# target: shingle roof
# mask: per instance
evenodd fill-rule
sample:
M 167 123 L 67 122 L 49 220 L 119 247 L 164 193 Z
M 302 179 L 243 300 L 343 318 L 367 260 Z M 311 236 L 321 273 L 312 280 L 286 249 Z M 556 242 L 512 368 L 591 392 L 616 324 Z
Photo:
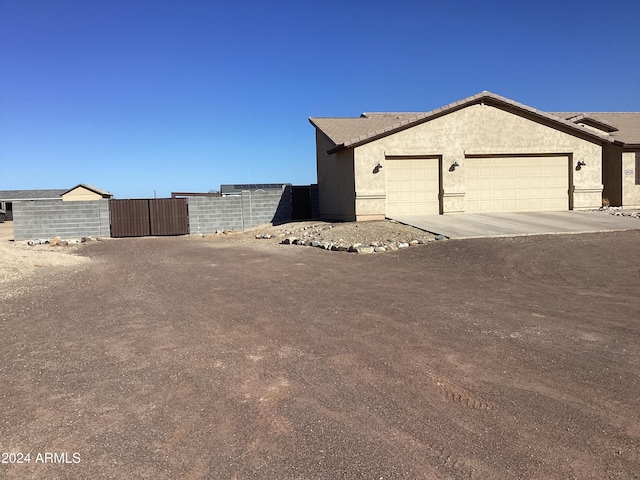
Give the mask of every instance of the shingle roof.
M 364 113 L 360 117 L 344 118 L 308 118 L 311 124 L 326 135 L 336 145 L 329 152 L 334 152 L 344 148 L 354 147 L 397 132 L 474 104 L 484 102 L 505 106 L 525 112 L 599 140 L 608 142 L 621 141 L 624 136 L 617 137 L 598 133 L 578 125 L 557 114 L 550 114 L 487 91 L 483 92 L 428 112 L 388 113 Z
M 613 126 L 616 130 L 610 132 L 610 137 L 626 144 L 640 144 L 640 112 L 552 112 L 553 115 L 576 122 L 591 119 L 601 124 Z
M 58 198 L 68 190 L 62 189 L 39 189 L 37 190 L 0 190 L 0 199 L 4 201 L 37 199 L 54 199 Z

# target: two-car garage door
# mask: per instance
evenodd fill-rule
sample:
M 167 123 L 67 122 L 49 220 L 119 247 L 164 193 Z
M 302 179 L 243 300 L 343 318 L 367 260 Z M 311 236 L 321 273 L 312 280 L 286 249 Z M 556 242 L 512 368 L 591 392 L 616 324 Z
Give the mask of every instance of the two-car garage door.
M 510 156 L 508 157 L 486 157 L 465 159 L 466 199 L 466 211 L 470 213 L 539 211 L 556 211 L 569 209 L 568 191 L 569 187 L 569 169 L 567 156 Z
M 466 206 L 465 211 L 469 213 L 542 211 L 565 211 L 569 209 L 569 163 L 567 155 L 515 156 L 475 156 L 465 158 L 464 167 L 445 172 L 444 175 L 464 175 Z M 438 214 L 441 212 L 440 201 L 440 169 L 441 162 L 439 158 L 386 158 L 386 216 Z

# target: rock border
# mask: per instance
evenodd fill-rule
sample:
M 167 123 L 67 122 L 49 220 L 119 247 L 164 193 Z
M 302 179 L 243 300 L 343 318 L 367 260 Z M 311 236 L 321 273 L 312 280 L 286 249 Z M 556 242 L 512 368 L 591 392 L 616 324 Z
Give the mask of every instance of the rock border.
M 368 244 L 362 243 L 352 243 L 344 241 L 327 241 L 321 239 L 321 233 L 326 230 L 332 229 L 334 225 L 330 224 L 325 226 L 312 225 L 303 227 L 297 235 L 295 231 L 286 231 L 275 235 L 269 234 L 259 234 L 254 237 L 257 239 L 264 239 L 281 238 L 279 243 L 283 245 L 289 245 L 308 246 L 331 251 L 365 254 L 380 253 L 399 250 L 429 243 L 435 241 L 448 239 L 442 235 L 433 236 L 426 231 L 423 237 L 414 238 L 406 242 L 400 242 L 391 240 L 383 241 L 375 241 Z
M 94 238 L 92 237 L 82 237 L 78 239 L 72 239 L 64 240 L 58 236 L 51 238 L 30 240 L 25 243 L 30 246 L 43 245 L 48 245 L 52 247 L 56 247 L 61 246 L 63 247 L 76 245 L 84 243 L 90 243 L 96 241 L 102 241 L 101 237 Z
M 640 211 L 633 209 L 630 211 L 625 211 L 622 207 L 618 207 L 604 206 L 597 209 L 591 209 L 586 211 L 595 211 L 600 212 L 611 215 L 617 216 L 621 216 L 633 218 L 640 219 Z

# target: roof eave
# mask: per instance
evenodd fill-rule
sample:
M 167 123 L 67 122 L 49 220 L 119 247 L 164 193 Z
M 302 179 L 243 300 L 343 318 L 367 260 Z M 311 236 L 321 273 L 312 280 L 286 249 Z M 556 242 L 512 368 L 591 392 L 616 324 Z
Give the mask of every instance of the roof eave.
M 352 145 L 348 147 L 343 143 L 341 144 L 339 144 L 332 148 L 328 150 L 327 149 L 327 153 L 331 155 L 332 154 L 336 153 L 341 150 L 354 146 L 356 145 Z
M 624 151 L 640 151 L 640 143 L 625 143 L 617 141 L 615 142 L 617 145 L 621 145 Z
M 10 202 L 25 201 L 29 201 L 50 200 L 62 200 L 61 197 L 34 197 L 32 198 L 2 198 L 3 203 L 4 202 Z

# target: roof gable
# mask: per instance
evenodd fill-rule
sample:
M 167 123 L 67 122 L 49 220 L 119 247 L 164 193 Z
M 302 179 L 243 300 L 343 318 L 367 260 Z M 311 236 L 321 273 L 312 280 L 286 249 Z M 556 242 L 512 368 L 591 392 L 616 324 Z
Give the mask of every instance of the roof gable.
M 601 142 L 610 142 L 615 141 L 607 135 L 584 128 L 565 118 L 544 112 L 487 91 L 475 95 L 425 113 L 365 113 L 357 118 L 309 118 L 310 123 L 328 137 L 336 145 L 328 153 L 333 153 L 344 148 L 352 148 L 375 140 L 448 114 L 474 104 L 485 103 L 524 114 L 540 121 L 595 140 Z
M 63 192 L 61 195 L 64 195 L 78 188 L 83 188 L 99 195 L 100 195 L 105 198 L 109 198 L 113 196 L 110 192 L 106 191 L 94 186 L 86 184 L 78 184 L 72 188 Z

